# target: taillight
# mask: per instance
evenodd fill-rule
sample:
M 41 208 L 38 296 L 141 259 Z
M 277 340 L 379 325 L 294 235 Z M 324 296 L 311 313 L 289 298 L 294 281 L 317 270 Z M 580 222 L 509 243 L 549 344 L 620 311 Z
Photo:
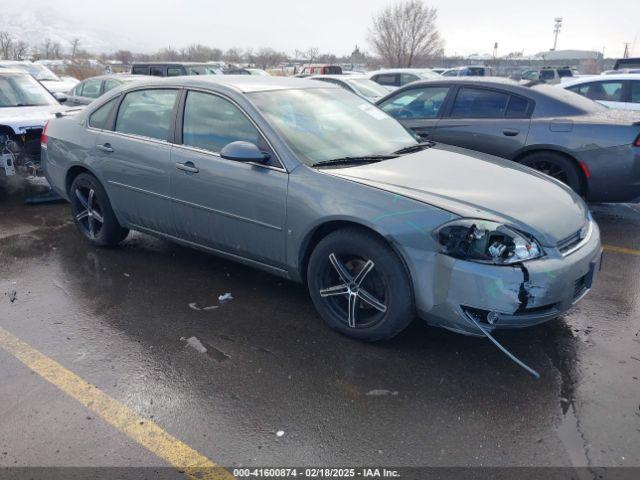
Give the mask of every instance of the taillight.
M 640 134 L 636 139 L 634 143 L 634 146 L 639 147 L 640 147 Z
M 47 121 L 44 126 L 41 136 L 41 145 L 46 145 L 47 141 L 47 136 L 46 134 L 49 122 Z

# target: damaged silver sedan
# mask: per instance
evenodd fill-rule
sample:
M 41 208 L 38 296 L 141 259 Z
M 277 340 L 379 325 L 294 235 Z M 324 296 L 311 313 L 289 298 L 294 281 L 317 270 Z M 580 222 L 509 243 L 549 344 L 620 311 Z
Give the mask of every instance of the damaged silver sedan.
M 46 129 L 43 162 L 51 186 L 69 200 L 80 233 L 97 246 L 112 246 L 123 240 L 131 228 L 239 261 L 307 285 L 317 310 L 330 326 L 351 337 L 368 341 L 385 340 L 401 332 L 417 315 L 431 324 L 466 334 L 490 336 L 494 329 L 532 326 L 563 314 L 589 291 L 602 259 L 599 230 L 582 199 L 561 182 L 513 162 L 455 147 L 420 142 L 385 112 L 343 89 L 316 81 L 242 76 L 157 79 L 113 91 L 76 116 L 52 120 Z

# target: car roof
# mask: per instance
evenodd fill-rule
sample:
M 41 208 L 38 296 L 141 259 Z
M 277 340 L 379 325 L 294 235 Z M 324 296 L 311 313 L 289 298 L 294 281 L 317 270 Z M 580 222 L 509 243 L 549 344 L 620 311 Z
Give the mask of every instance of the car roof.
M 390 68 L 388 69 L 382 69 L 374 71 L 368 72 L 367 75 L 379 74 L 384 73 L 411 73 L 418 72 L 433 71 L 429 68 Z
M 477 76 L 473 76 L 469 77 L 445 77 L 434 79 L 416 81 L 406 85 L 415 86 L 419 84 L 451 83 L 462 84 L 480 84 L 485 86 L 508 87 L 518 87 L 527 88 L 522 86 L 516 81 L 505 77 Z
M 605 81 L 628 80 L 640 80 L 640 75 L 632 73 L 621 73 L 619 74 L 595 75 L 592 76 L 578 77 L 569 81 L 563 82 L 559 85 L 562 87 L 594 82 L 595 81 Z
M 16 74 L 20 75 L 24 75 L 31 76 L 27 71 L 19 69 L 4 68 L 0 68 L 0 75 L 3 74 L 7 74 L 16 75 Z
M 362 74 L 350 74 L 348 75 L 329 74 L 325 75 L 314 75 L 308 78 L 325 78 L 341 80 L 346 81 L 350 79 L 369 79 L 368 75 Z
M 113 74 L 104 74 L 86 78 L 80 82 L 83 82 L 88 80 L 101 79 L 99 80 L 108 79 L 113 79 L 129 80 L 133 81 L 159 78 L 152 76 L 148 75 L 144 75 L 124 73 L 115 73 Z
M 210 66 L 214 64 L 203 62 L 193 62 L 187 61 L 183 62 L 179 61 L 149 61 L 147 62 L 132 62 L 132 66 L 160 65 L 171 65 L 182 66 L 180 65 L 189 66 Z
M 209 88 L 213 86 L 223 86 L 244 93 L 248 93 L 264 91 L 300 89 L 334 88 L 339 89 L 339 86 L 323 82 L 319 82 L 301 78 L 260 76 L 256 75 L 194 75 L 192 76 L 166 77 L 154 77 L 153 81 L 149 80 L 142 82 L 151 86 L 164 84 L 173 85 L 177 84 L 181 86 L 199 88 Z

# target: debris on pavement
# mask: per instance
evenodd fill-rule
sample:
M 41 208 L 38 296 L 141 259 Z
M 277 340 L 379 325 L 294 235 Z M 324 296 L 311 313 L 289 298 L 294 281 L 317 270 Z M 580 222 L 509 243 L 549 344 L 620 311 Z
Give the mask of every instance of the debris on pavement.
M 200 341 L 197 337 L 193 336 L 185 340 L 185 336 L 180 339 L 183 341 L 187 340 L 186 341 L 189 346 L 193 348 L 200 353 L 207 353 L 207 349 Z
M 200 311 L 206 311 L 215 309 L 219 308 L 219 306 L 215 306 L 199 307 L 198 306 L 196 302 L 192 302 L 187 305 L 193 310 Z
M 218 299 L 221 304 L 228 302 L 234 299 L 231 293 L 226 293 L 224 294 L 219 296 Z
M 396 396 L 398 395 L 398 391 L 392 391 L 384 389 L 374 389 L 372 390 L 371 390 L 364 395 L 369 396 L 388 396 L 386 395 Z
M 285 433 L 283 430 L 279 430 L 276 432 L 276 436 L 278 437 L 282 437 Z
M 11 303 L 14 303 L 17 297 L 17 291 L 15 290 L 10 290 L 8 293 L 9 299 Z

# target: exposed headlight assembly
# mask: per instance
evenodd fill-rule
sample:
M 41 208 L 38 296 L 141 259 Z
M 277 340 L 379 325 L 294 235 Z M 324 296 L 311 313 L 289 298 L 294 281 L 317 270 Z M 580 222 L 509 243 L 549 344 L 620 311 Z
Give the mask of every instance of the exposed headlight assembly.
M 434 235 L 437 242 L 443 246 L 442 253 L 464 260 L 501 265 L 508 265 L 534 259 L 543 255 L 542 249 L 535 239 L 523 233 L 499 223 L 478 219 L 460 219 L 445 224 L 435 230 Z

